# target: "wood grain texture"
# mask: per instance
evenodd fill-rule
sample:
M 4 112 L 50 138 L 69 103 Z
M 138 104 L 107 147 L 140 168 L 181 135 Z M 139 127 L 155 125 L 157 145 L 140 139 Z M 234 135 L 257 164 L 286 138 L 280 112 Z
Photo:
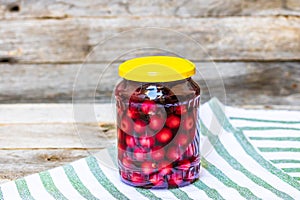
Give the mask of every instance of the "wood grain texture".
M 91 149 L 92 146 L 82 147 L 75 133 L 72 129 L 72 118 L 69 114 L 72 110 L 72 105 L 68 104 L 14 104 L 6 105 L 0 104 L 0 133 L 1 141 L 0 150 L 0 183 L 6 182 L 12 180 L 34 173 L 60 166 L 90 155 L 100 148 L 105 147 L 100 145 L 98 149 Z M 259 109 L 282 109 L 299 110 L 300 106 L 277 106 L 243 105 L 242 108 Z M 106 123 L 100 126 L 103 132 L 102 136 L 107 135 L 114 138 L 110 133 L 115 131 L 114 126 Z M 59 119 L 53 118 L 50 120 L 46 118 L 39 118 L 40 114 L 55 113 L 60 109 L 66 111 L 61 113 Z M 83 125 L 87 127 L 85 132 L 89 134 L 89 130 L 95 130 L 95 124 L 89 123 Z M 11 117 L 4 117 L 5 110 L 10 110 Z M 96 136 L 88 134 L 90 139 L 95 140 Z M 62 119 L 66 123 L 54 123 Z M 31 110 L 28 117 L 26 117 L 26 111 Z M 98 108 L 106 109 L 102 105 L 98 105 Z M 96 113 L 104 111 L 96 110 Z M 19 111 L 23 111 L 21 116 Z M 15 140 L 13 143 L 13 137 Z M 105 117 L 100 119 L 105 119 Z
M 220 79 L 224 81 L 227 97 L 227 104 L 232 105 L 255 104 L 281 104 L 300 105 L 299 99 L 300 89 L 300 62 L 217 62 L 216 65 L 208 62 L 196 62 L 199 70 L 197 74 L 194 78 L 201 86 L 202 90 L 202 98 L 203 102 L 208 100 L 213 96 L 219 96 L 223 94 L 223 86 Z M 1 76 L 0 83 L 0 100 L 2 103 L 25 102 L 35 102 L 39 103 L 54 102 L 71 102 L 76 75 L 81 66 L 80 64 L 40 64 L 32 65 L 20 64 L 16 65 L 10 64 L 1 64 L 0 69 Z M 120 79 L 117 74 L 117 69 L 118 63 L 114 63 L 107 68 L 107 64 L 104 63 L 100 64 L 88 64 L 83 68 L 84 73 L 83 80 L 78 81 L 76 97 L 80 102 L 93 102 L 95 93 L 96 102 L 110 102 L 112 97 L 112 91 Z M 212 90 L 210 95 L 208 88 Z M 57 112 L 60 114 L 63 110 Z M 53 115 L 49 114 L 44 117 Z M 103 76 L 100 75 L 103 71 Z M 59 116 L 57 118 L 61 120 Z
M 122 37 L 109 40 L 100 48 L 96 48 L 93 54 L 89 57 L 88 62 L 95 62 L 114 61 L 119 55 L 127 54 L 118 59 L 123 61 L 131 50 L 132 52 L 130 56 L 146 54 L 166 54 L 166 50 L 195 61 L 205 61 L 213 59 L 217 61 L 232 60 L 245 60 L 249 61 L 268 60 L 299 60 L 300 46 L 300 17 L 265 17 L 261 18 L 251 17 L 205 18 L 192 18 L 188 19 L 153 17 L 149 18 L 127 17 L 121 18 L 90 18 L 55 20 L 41 20 L 37 19 L 27 20 L 11 20 L 0 21 L 0 40 L 1 44 L 0 61 L 26 63 L 81 63 L 97 43 L 109 38 L 113 35 L 121 32 Z M 139 29 L 134 32 L 122 32 L 134 28 L 150 26 L 169 28 L 174 32 L 163 29 L 149 29 L 145 30 Z M 203 49 L 192 41 L 173 31 L 175 30 L 184 33 L 201 44 Z
M 115 121 L 114 114 L 113 112 L 114 108 L 110 103 L 102 104 L 93 104 L 95 103 L 87 104 L 55 104 L 0 104 L 0 125 L 27 124 L 37 125 L 40 123 L 44 123 L 57 125 L 62 124 L 70 124 L 69 130 L 71 130 L 75 122 L 85 125 L 86 124 L 91 126 L 98 122 L 105 123 L 109 123 Z M 84 116 L 84 118 L 74 118 L 75 114 L 75 110 L 79 107 L 81 108 L 85 108 L 88 106 L 92 106 L 94 111 L 94 118 Z M 106 128 L 105 124 L 98 124 L 101 129 L 105 130 Z
M 284 5 L 287 9 L 297 11 L 299 12 L 300 10 L 300 2 L 297 0 L 284 0 L 286 1 L 282 1 L 286 4 Z
M 113 144 L 116 138 L 116 132 L 113 124 L 113 119 L 109 118 L 107 114 L 112 112 L 112 108 L 105 104 L 99 104 L 95 106 L 95 114 L 98 120 L 111 123 L 105 123 L 89 120 L 78 121 L 78 118 L 74 119 L 74 108 L 72 104 L 5 104 L 7 105 L 0 104 L 0 183 L 6 182 L 18 178 L 45 170 L 63 165 L 87 156 Z
M 99 127 L 98 124 L 76 124 L 76 128 L 73 123 L 50 124 L 46 124 L 41 123 L 37 124 L 2 124 L 0 127 L 0 149 L 24 149 L 28 148 L 39 149 L 71 148 L 75 148 L 80 149 L 89 148 L 100 149 L 105 148 L 111 145 L 115 142 L 116 134 L 115 130 L 110 131 L 110 130 Z
M 300 4 L 298 0 L 289 0 L 285 1 L 281 0 L 272 0 L 270 1 L 260 0 L 185 0 L 160 1 L 158 0 L 151 1 L 143 0 L 136 1 L 120 0 L 108 1 L 110 0 L 88 0 L 84 1 L 78 0 L 66 0 L 56 1 L 46 0 L 42 1 L 34 0 L 2 0 L 0 4 L 0 16 L 7 19 L 18 18 L 55 18 L 78 17 L 102 17 L 125 16 L 161 16 L 168 17 L 172 16 L 185 17 L 210 17 L 233 16 L 249 15 L 253 16 L 276 15 L 299 15 L 299 11 L 298 9 Z
M 50 149 L 34 150 L 27 149 L 19 150 L 12 149 L 8 150 L 0 150 L 0 183 L 6 182 L 12 180 L 26 176 L 31 174 L 36 173 L 56 167 L 61 166 L 68 163 L 90 155 L 88 151 L 84 150 L 60 149 L 54 150 Z

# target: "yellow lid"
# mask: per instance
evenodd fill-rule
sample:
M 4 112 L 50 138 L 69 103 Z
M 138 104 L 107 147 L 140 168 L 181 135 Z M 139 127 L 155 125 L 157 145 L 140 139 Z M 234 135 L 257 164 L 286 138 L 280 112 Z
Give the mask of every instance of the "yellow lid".
M 143 82 L 167 82 L 184 79 L 190 77 L 195 74 L 195 65 L 188 60 L 181 58 L 177 57 L 163 56 L 151 56 L 147 57 L 142 57 L 129 60 L 123 63 L 119 67 L 119 75 L 125 79 L 134 81 Z

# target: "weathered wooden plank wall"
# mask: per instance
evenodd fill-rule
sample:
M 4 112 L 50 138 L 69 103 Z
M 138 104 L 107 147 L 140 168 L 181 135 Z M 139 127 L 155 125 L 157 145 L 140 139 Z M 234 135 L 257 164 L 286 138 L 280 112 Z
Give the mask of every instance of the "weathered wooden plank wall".
M 121 31 L 129 30 L 133 28 L 155 26 L 173 29 L 181 32 L 196 40 L 202 45 L 213 60 L 218 61 L 228 60 L 232 61 L 241 60 L 272 60 L 295 60 L 299 59 L 300 46 L 300 17 L 284 17 L 265 17 L 261 18 L 253 17 L 199 18 L 164 18 L 160 17 L 142 18 L 130 17 L 104 18 L 71 18 L 59 20 L 40 20 L 35 19 L 19 20 L 5 20 L 0 22 L 1 35 L 3 39 L 0 55 L 3 58 L 7 57 L 17 62 L 28 63 L 62 63 L 82 62 L 94 46 L 99 42 Z M 106 49 L 105 53 L 96 51 L 97 55 L 90 60 L 92 62 L 101 62 L 110 61 L 120 53 L 129 47 L 134 48 L 141 47 L 156 46 L 167 47 L 174 50 L 177 47 L 179 42 L 177 37 L 173 38 L 171 33 L 166 33 L 163 31 L 143 32 L 145 40 L 138 40 L 140 32 L 129 34 L 123 34 L 125 38 L 121 40 L 113 40 Z M 186 46 L 182 43 L 182 48 L 189 48 L 188 50 L 190 59 L 201 61 L 206 61 L 210 59 L 204 52 L 200 51 L 198 46 Z
M 291 104 L 296 104 L 295 99 L 299 98 L 300 72 L 299 68 L 300 62 L 219 62 L 216 67 L 222 76 L 227 91 L 227 102 L 239 104 L 275 104 L 279 103 L 288 105 Z M 73 84 L 76 77 L 76 73 L 80 68 L 82 64 L 17 64 L 13 65 L 7 64 L 3 64 L 0 68 L 1 80 L 0 89 L 2 95 L 0 97 L 1 102 L 8 103 L 15 101 L 26 103 L 27 102 L 49 103 L 54 102 L 70 102 L 72 97 Z M 196 65 L 201 67 L 201 72 L 205 78 L 197 76 L 195 78 L 202 86 L 203 100 L 207 100 L 209 96 L 205 81 L 210 84 L 208 85 L 216 89 L 221 86 L 214 81 L 220 77 L 211 69 L 214 67 L 211 63 L 205 62 L 197 62 Z M 99 67 L 103 69 L 105 64 L 88 64 L 87 70 L 90 77 L 83 83 L 79 83 L 80 88 L 77 97 L 82 100 L 91 102 L 94 81 L 98 81 L 99 74 L 95 73 Z M 114 74 L 117 73 L 117 67 L 102 76 L 102 82 L 106 83 L 111 82 L 118 82 L 118 77 Z M 101 101 L 100 93 L 108 93 L 111 89 L 111 84 L 104 85 L 97 90 L 96 100 Z
M 109 37 L 114 34 L 134 28 L 151 26 L 169 28 L 186 34 L 201 43 L 211 57 L 216 63 L 224 81 L 227 95 L 227 103 L 232 105 L 251 104 L 285 104 L 300 105 L 300 15 L 300 0 L 274 0 L 270 1 L 234 0 L 166 1 L 125 1 L 117 0 L 113 1 L 79 0 L 45 1 L 29 0 L 0 0 L 0 103 L 31 102 L 71 102 L 73 83 L 80 65 L 91 50 L 98 42 Z M 116 56 L 128 47 L 135 48 L 141 46 L 160 46 L 170 48 L 178 48 L 178 40 L 167 35 L 147 34 L 145 40 L 135 40 L 140 35 L 131 35 L 126 37 L 121 41 L 112 42 L 106 50 L 104 54 L 98 51 L 89 60 L 91 66 L 86 69 L 90 71 L 90 79 L 80 84 L 81 92 L 79 98 L 86 102 L 90 99 L 93 82 L 97 80 L 99 75 L 95 73 L 97 68 L 104 68 Z M 212 83 L 219 77 L 214 74 L 210 60 L 206 53 L 190 46 L 186 53 L 187 57 L 197 63 L 212 86 L 216 88 L 221 86 Z M 102 102 L 110 100 L 110 92 L 113 88 L 112 83 L 97 89 L 97 100 Z M 103 80 L 108 82 L 117 81 L 116 70 L 112 70 L 105 75 Z M 209 99 L 209 95 L 203 79 L 196 77 L 203 87 L 203 100 Z M 104 91 L 106 96 L 99 97 Z

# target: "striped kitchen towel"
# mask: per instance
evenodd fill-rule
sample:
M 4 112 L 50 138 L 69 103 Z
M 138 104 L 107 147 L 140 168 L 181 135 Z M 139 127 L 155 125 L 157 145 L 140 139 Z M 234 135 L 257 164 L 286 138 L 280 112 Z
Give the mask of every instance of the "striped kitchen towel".
M 181 199 L 290 199 L 300 199 L 300 112 L 292 111 L 282 111 L 248 110 L 229 107 L 224 107 L 216 98 L 201 106 L 201 119 L 199 123 L 201 130 L 202 164 L 200 180 L 189 186 L 177 189 L 161 190 L 150 190 L 131 187 L 121 182 L 116 167 L 116 149 L 112 148 L 104 150 L 96 154 L 61 167 L 56 168 L 0 185 L 0 199 L 9 199 L 13 200 L 24 199 L 69 199 L 73 200 L 82 199 Z

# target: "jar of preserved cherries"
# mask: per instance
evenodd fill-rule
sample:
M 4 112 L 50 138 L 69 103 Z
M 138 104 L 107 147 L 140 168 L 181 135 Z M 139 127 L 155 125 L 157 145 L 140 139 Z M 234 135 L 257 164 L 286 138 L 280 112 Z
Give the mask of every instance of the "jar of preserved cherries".
M 191 183 L 199 178 L 200 165 L 199 138 L 198 114 L 200 99 L 200 87 L 192 80 L 191 76 L 195 74 L 195 65 L 191 62 L 185 59 L 177 57 L 161 56 L 150 56 L 137 58 L 126 61 L 119 66 L 119 75 L 124 78 L 117 86 L 115 90 L 117 113 L 118 153 L 118 159 L 119 171 L 122 181 L 133 186 L 148 188 L 167 188 L 180 187 Z

